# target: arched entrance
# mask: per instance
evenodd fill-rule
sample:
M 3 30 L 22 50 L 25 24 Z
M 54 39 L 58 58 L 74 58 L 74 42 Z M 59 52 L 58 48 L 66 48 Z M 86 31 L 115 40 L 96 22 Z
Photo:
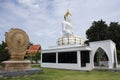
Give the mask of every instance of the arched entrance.
M 97 67 L 108 67 L 108 61 L 109 61 L 108 57 L 106 53 L 102 48 L 98 48 L 95 54 L 94 59 L 94 66 Z

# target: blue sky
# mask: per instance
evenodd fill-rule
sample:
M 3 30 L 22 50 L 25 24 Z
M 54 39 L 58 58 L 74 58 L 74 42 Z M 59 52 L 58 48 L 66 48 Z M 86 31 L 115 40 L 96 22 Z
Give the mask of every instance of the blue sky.
M 35 44 L 41 44 L 41 45 L 43 49 L 49 47 L 47 46 L 52 46 L 57 45 L 56 42 L 58 37 L 62 36 L 62 30 L 61 32 L 62 25 L 63 24 L 61 24 L 64 19 L 64 15 L 67 9 L 69 9 L 72 15 L 72 20 L 73 30 L 74 34 L 79 35 L 85 40 L 86 40 L 86 38 L 85 31 L 90 27 L 92 22 L 95 21 L 102 19 L 108 24 L 113 21 L 114 22 L 120 22 L 120 0 L 0 0 L 0 42 L 3 41 L 4 41 L 4 34 L 10 30 L 10 28 L 20 28 L 24 30 L 29 36 L 31 42 Z

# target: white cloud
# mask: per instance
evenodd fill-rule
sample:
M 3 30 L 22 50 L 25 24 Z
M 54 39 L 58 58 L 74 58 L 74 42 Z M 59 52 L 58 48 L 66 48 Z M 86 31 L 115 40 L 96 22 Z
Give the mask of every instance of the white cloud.
M 35 9 L 39 9 L 39 0 L 18 0 L 19 3 L 23 6 L 29 8 Z

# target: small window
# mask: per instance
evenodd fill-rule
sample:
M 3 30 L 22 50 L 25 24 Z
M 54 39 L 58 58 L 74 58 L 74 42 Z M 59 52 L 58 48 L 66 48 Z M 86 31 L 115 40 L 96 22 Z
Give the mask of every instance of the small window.
M 43 53 L 42 56 L 42 62 L 49 63 L 56 63 L 56 53 Z
M 77 52 L 59 52 L 58 55 L 58 63 L 77 63 Z

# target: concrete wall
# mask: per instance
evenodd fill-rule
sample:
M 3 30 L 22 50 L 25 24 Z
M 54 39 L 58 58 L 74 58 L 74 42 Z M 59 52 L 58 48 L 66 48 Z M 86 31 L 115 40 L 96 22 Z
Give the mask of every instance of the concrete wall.
M 90 46 L 81 46 L 77 45 L 65 46 L 60 46 L 52 47 L 48 49 L 42 51 L 41 55 L 44 53 L 48 53 L 55 52 L 56 54 L 56 63 L 43 63 L 42 60 L 42 55 L 41 58 L 41 65 L 42 67 L 53 68 L 65 69 L 80 70 L 91 70 L 95 68 L 94 63 L 94 57 L 96 52 L 98 48 L 102 48 L 106 53 L 106 54 L 108 57 L 109 61 L 107 62 L 108 64 L 108 68 L 110 69 L 114 68 L 114 64 L 116 61 L 116 67 L 118 66 L 117 59 L 116 51 L 116 47 L 115 43 L 110 40 L 106 40 L 102 41 L 90 42 Z M 77 63 L 58 63 L 58 52 L 68 52 L 70 51 L 77 51 Z M 80 51 L 86 51 L 84 50 L 89 51 L 90 51 L 90 63 L 86 63 L 86 67 L 81 67 L 81 60 Z M 115 59 L 114 57 L 115 55 Z
M 56 52 L 56 63 L 45 63 L 41 62 L 41 67 L 52 68 L 65 69 L 78 70 L 92 70 L 93 69 L 90 63 L 88 63 L 87 62 L 86 67 L 81 67 L 81 60 L 80 51 L 79 50 L 75 52 L 77 52 L 77 63 L 58 63 L 58 52 Z M 42 54 L 44 54 L 43 52 Z M 41 58 L 42 59 L 42 55 Z M 41 61 L 42 61 L 43 60 L 41 60 Z

